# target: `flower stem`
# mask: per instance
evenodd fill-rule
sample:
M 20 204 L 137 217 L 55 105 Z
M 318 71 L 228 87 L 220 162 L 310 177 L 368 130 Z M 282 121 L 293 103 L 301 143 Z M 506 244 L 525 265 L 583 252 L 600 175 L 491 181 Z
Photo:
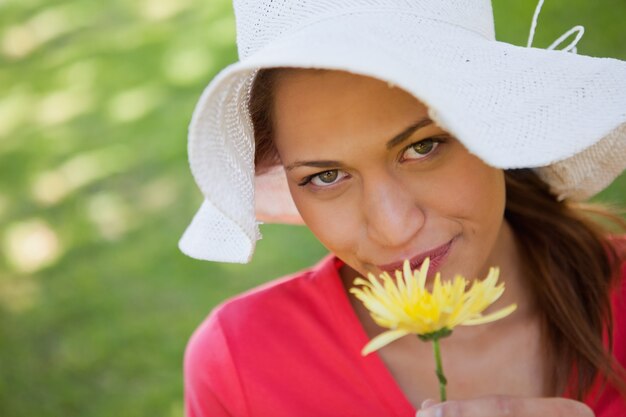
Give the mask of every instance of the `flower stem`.
M 436 365 L 436 374 L 438 378 L 439 382 L 440 394 L 441 402 L 445 402 L 447 398 L 446 395 L 446 387 L 447 381 L 444 375 L 442 365 L 440 349 L 439 338 L 433 338 L 433 342 L 434 350 Z

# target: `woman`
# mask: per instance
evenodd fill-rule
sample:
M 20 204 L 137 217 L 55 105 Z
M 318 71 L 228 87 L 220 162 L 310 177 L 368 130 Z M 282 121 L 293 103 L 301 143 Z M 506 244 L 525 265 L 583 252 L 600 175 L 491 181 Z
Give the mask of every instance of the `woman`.
M 193 173 L 207 199 L 180 243 L 187 254 L 206 260 L 247 261 L 258 233 L 254 219 L 252 173 L 256 172 L 256 212 L 259 219 L 304 223 L 332 253 L 317 266 L 238 296 L 217 307 L 191 338 L 185 362 L 186 402 L 188 416 L 383 416 L 484 416 L 616 416 L 626 414 L 623 366 L 626 362 L 625 303 L 621 299 L 626 272 L 622 239 L 611 238 L 570 200 L 594 194 L 624 169 L 626 133 L 624 89 L 597 91 L 598 81 L 620 73 L 626 84 L 626 63 L 601 62 L 563 52 L 524 49 L 494 42 L 489 2 L 478 1 L 459 4 L 426 1 L 403 4 L 385 1 L 341 6 L 319 3 L 324 13 L 302 4 L 258 5 L 242 2 L 237 10 L 242 61 L 216 78 L 201 100 L 190 130 L 190 159 Z M 427 256 L 443 276 L 483 277 L 490 266 L 498 265 L 507 289 L 493 309 L 516 302 L 518 311 L 503 320 L 483 326 L 458 329 L 442 343 L 450 401 L 438 405 L 430 346 L 407 336 L 364 358 L 359 353 L 365 343 L 383 331 L 348 291 L 355 277 L 397 269 L 406 258 L 416 270 Z M 583 67 L 586 71 L 564 82 L 560 69 Z

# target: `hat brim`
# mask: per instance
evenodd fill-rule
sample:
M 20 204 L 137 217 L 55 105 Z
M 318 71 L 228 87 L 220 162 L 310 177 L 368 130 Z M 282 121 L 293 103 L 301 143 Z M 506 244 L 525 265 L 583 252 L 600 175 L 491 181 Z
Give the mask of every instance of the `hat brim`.
M 236 225 L 251 252 L 235 261 L 248 262 L 258 235 L 257 221 L 250 208 L 254 208 L 253 130 L 246 106 L 253 77 L 259 68 L 292 67 L 336 69 L 381 79 L 409 92 L 428 107 L 430 117 L 441 127 L 456 137 L 470 151 L 489 165 L 500 168 L 538 168 L 563 197 L 585 198 L 601 190 L 625 168 L 626 160 L 626 62 L 608 58 L 596 58 L 559 51 L 520 47 L 486 38 L 476 32 L 434 20 L 394 13 L 369 13 L 363 12 L 333 17 L 316 23 L 276 40 L 247 58 L 224 69 L 209 85 L 198 102 L 190 125 L 188 150 L 192 173 L 204 196 L 224 218 Z M 293 204 L 284 204 L 287 186 L 264 181 L 264 199 L 275 206 L 256 205 L 257 219 L 297 222 L 299 217 Z M 198 259 L 223 260 L 212 237 L 211 226 L 204 225 L 202 230 L 192 226 L 185 233 L 201 236 L 190 240 L 206 249 L 193 251 Z M 181 248 L 186 253 L 192 252 L 181 239 Z M 559 166 L 556 172 L 550 166 Z

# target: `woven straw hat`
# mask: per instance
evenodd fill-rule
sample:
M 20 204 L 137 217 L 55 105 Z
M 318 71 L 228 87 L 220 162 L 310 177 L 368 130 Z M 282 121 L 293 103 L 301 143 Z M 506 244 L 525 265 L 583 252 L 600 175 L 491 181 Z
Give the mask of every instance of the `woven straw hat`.
M 258 220 L 297 223 L 301 221 L 288 190 L 282 166 L 255 179 L 253 130 L 247 106 L 253 79 L 260 67 L 295 67 L 337 69 L 384 80 L 412 94 L 428 107 L 431 119 L 462 142 L 468 150 L 490 165 L 500 168 L 534 168 L 561 198 L 584 199 L 606 187 L 626 167 L 626 61 L 580 56 L 575 53 L 575 44 L 582 34 L 582 27 L 573 28 L 547 50 L 530 47 L 542 1 L 538 5 L 533 21 L 528 48 L 496 41 L 491 0 L 234 0 L 240 61 L 225 68 L 211 81 L 198 102 L 190 125 L 188 148 L 191 170 L 205 200 L 179 242 L 180 249 L 189 256 L 200 259 L 244 263 L 249 261 L 259 238 Z M 574 32 L 578 32 L 575 41 L 562 50 L 553 49 Z

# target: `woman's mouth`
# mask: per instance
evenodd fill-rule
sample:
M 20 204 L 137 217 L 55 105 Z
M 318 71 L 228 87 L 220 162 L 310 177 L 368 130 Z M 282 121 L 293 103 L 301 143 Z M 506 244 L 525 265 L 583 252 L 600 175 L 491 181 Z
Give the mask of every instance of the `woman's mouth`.
M 427 257 L 430 258 L 430 263 L 428 276 L 433 275 L 439 268 L 445 260 L 455 239 L 454 238 L 442 245 L 418 254 L 409 259 L 411 270 L 419 269 Z M 395 270 L 402 270 L 404 261 L 404 259 L 388 264 L 376 266 L 382 271 L 385 271 L 393 275 Z

